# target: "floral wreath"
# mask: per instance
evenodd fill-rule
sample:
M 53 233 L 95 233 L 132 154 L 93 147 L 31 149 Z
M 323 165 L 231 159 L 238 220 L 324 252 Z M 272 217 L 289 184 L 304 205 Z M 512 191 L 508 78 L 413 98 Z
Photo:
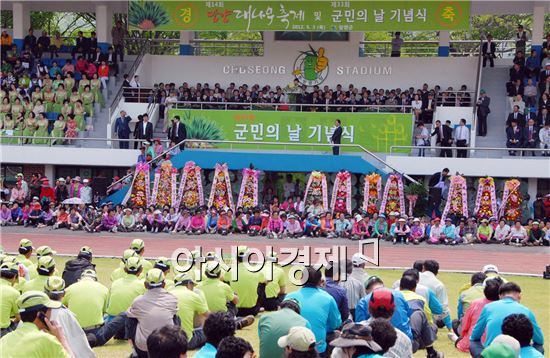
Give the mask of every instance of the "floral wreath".
M 260 174 L 259 170 L 246 168 L 242 170 L 243 176 L 240 189 L 238 198 L 237 207 L 241 207 L 246 209 L 258 206 L 258 179 Z
M 332 191 L 331 210 L 334 213 L 338 212 L 341 213 L 347 213 L 351 214 L 351 175 L 348 171 L 345 171 L 337 173 Z
M 183 169 L 178 193 L 177 208 L 184 207 L 190 209 L 194 209 L 204 205 L 204 199 L 202 179 L 201 173 L 202 171 L 201 167 L 197 166 L 193 161 L 187 161 Z
M 504 218 L 509 221 L 515 221 L 521 218 L 521 209 L 520 207 L 523 200 L 520 191 L 520 180 L 515 179 L 505 181 L 503 196 L 501 206 L 499 212 L 499 217 Z
M 324 210 L 328 210 L 328 202 L 327 185 L 326 178 L 325 174 L 318 171 L 313 171 L 310 175 L 307 183 L 305 192 L 304 201 L 305 206 L 311 205 L 316 198 L 322 201 Z
M 148 206 L 149 201 L 150 181 L 149 171 L 150 169 L 149 164 L 140 162 L 136 166 L 136 168 L 130 189 L 127 193 L 122 202 L 123 205 L 125 205 L 129 202 L 132 207 L 140 207 L 144 208 Z
M 367 211 L 367 213 L 371 215 L 378 212 L 376 203 L 381 197 L 382 189 L 381 191 L 382 183 L 381 176 L 375 172 L 371 174 L 365 175 L 364 182 L 364 189 L 363 210 Z
M 388 215 L 392 212 L 398 212 L 401 216 L 405 215 L 405 204 L 403 183 L 402 178 L 400 174 L 395 173 L 389 175 L 384 189 L 384 193 L 380 207 L 380 212 Z
M 467 190 L 466 179 L 461 176 L 457 175 L 451 177 L 450 187 L 448 192 L 446 204 L 442 216 L 443 221 L 448 215 L 452 214 L 464 217 L 468 217 L 467 194 Z
M 160 166 L 156 168 L 153 186 L 152 198 L 151 205 L 156 205 L 164 207 L 166 205 L 172 207 L 176 207 L 176 192 L 177 180 L 176 182 L 177 169 L 173 167 L 170 160 L 165 160 Z
M 487 177 L 485 178 L 479 178 L 474 211 L 474 215 L 479 219 L 485 218 L 487 219 L 494 218 L 496 219 L 498 215 L 497 209 L 497 205 L 495 189 L 495 180 L 491 177 Z
M 215 171 L 208 203 L 208 207 L 214 206 L 218 210 L 222 209 L 227 208 L 233 209 L 233 200 L 229 175 L 227 164 L 221 164 L 217 163 L 215 167 Z

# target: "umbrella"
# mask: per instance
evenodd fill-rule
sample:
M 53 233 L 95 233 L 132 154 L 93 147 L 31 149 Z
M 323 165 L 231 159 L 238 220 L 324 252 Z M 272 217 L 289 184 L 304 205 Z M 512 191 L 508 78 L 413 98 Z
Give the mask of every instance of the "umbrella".
M 70 198 L 63 201 L 62 204 L 82 204 L 84 203 L 82 199 L 77 197 L 72 197 L 74 198 Z

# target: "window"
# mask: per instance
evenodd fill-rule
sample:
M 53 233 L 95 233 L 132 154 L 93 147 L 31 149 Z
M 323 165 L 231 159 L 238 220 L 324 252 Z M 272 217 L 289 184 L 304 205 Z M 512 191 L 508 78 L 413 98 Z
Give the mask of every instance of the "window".
M 7 166 L 2 166 L 0 169 L 1 177 L 3 180 L 3 184 L 6 185 L 11 185 L 15 184 L 16 180 L 16 175 L 23 172 L 23 167 L 19 165 L 5 165 Z
M 307 32 L 285 31 L 275 31 L 275 40 L 278 41 L 349 41 L 349 32 Z

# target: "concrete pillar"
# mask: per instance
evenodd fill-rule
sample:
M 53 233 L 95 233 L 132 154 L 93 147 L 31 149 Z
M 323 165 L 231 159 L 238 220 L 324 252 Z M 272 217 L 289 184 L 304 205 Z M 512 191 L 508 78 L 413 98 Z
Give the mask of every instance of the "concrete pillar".
M 441 57 L 447 57 L 449 56 L 450 48 L 450 32 L 448 31 L 439 31 L 439 39 L 438 56 Z
M 365 53 L 363 45 L 360 43 L 365 40 L 365 36 L 364 32 L 361 32 L 359 35 L 358 52 L 359 57 L 365 57 Z
M 544 35 L 544 31 L 545 5 L 539 2 L 535 2 L 533 9 L 533 19 L 532 40 L 532 44 L 531 49 L 536 50 L 539 57 L 540 57 L 542 49 L 542 42 Z
M 44 176 L 48 178 L 50 182 L 50 184 L 53 188 L 55 185 L 55 179 L 56 181 L 55 174 L 55 170 L 54 165 L 50 165 L 48 164 L 44 166 Z
M 193 54 L 193 48 L 191 43 L 194 38 L 194 32 L 192 31 L 180 31 L 179 53 L 180 55 L 185 56 L 192 56 Z
M 96 31 L 98 42 L 98 47 L 101 47 L 102 52 L 106 52 L 112 41 L 111 32 L 113 25 L 113 10 L 107 5 L 99 4 L 95 6 L 96 22 Z
M 15 2 L 12 6 L 13 26 L 13 43 L 16 44 L 19 49 L 23 49 L 23 41 L 28 32 L 30 25 L 30 14 L 29 7 L 28 3 L 19 2 Z
M 528 178 L 528 188 L 527 192 L 530 196 L 529 203 L 528 207 L 530 208 L 531 215 L 533 215 L 531 208 L 533 208 L 533 204 L 536 199 L 536 198 L 538 191 L 538 179 L 536 178 Z

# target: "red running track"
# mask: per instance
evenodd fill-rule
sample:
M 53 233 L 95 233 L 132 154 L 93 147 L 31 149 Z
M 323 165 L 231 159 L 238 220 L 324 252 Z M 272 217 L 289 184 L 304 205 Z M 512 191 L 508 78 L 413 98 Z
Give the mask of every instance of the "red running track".
M 202 247 L 203 253 L 220 248 L 229 253 L 231 245 L 247 245 L 265 252 L 266 245 L 271 245 L 276 252 L 283 248 L 303 248 L 306 244 L 316 248 L 330 247 L 336 244 L 346 246 L 348 258 L 358 250 L 358 245 L 349 241 L 318 239 L 294 240 L 268 240 L 264 238 L 251 238 L 244 236 L 230 236 L 222 238 L 215 236 L 173 236 L 162 234 L 152 236 L 144 233 L 92 234 L 71 232 L 66 230 L 37 232 L 7 232 L 3 230 L 0 241 L 7 252 L 16 252 L 19 241 L 23 237 L 31 239 L 35 247 L 49 245 L 60 254 L 75 255 L 80 247 L 86 245 L 91 246 L 96 256 L 120 256 L 134 238 L 142 238 L 146 244 L 145 257 L 170 256 L 175 249 L 184 247 L 191 250 L 198 246 Z M 487 263 L 496 264 L 501 272 L 541 275 L 546 265 L 550 264 L 550 250 L 546 248 L 524 248 L 506 247 L 499 245 L 484 245 L 449 247 L 436 247 L 423 244 L 419 246 L 390 245 L 383 243 L 380 247 L 380 267 L 411 267 L 413 262 L 418 259 L 435 259 L 439 261 L 441 270 L 450 271 L 478 271 Z M 312 261 L 316 262 L 316 256 L 312 255 Z M 370 256 L 368 251 L 364 253 Z

